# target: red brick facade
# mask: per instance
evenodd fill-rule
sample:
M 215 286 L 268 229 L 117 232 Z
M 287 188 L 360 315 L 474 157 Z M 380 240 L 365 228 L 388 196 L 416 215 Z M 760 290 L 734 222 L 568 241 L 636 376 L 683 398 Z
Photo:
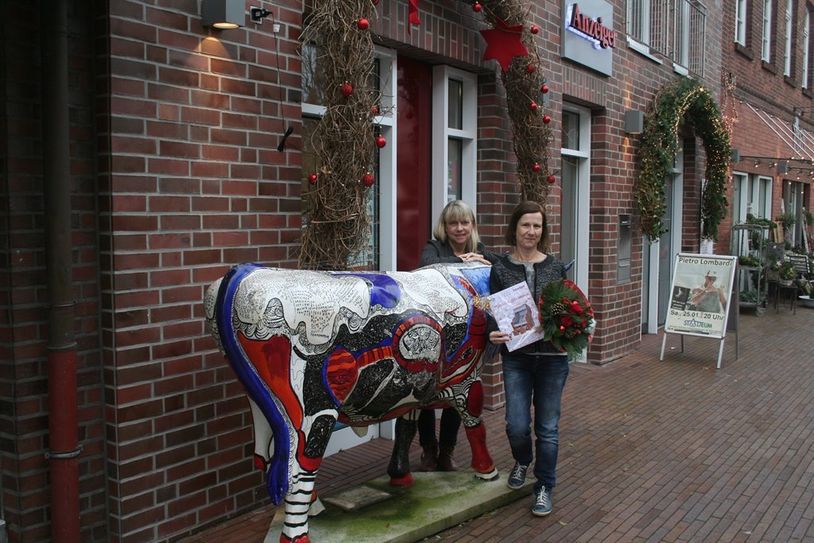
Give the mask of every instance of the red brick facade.
M 735 83 L 734 95 L 737 100 L 737 115 L 731 147 L 738 150 L 743 159 L 731 167 L 736 172 L 772 177 L 772 194 L 771 217 L 780 215 L 784 179 L 804 184 L 804 208 L 811 211 L 812 199 L 810 185 L 814 173 L 810 163 L 814 156 L 810 149 L 793 148 L 788 141 L 778 134 L 779 129 L 771 127 L 755 113 L 755 109 L 776 119 L 791 132 L 797 114 L 800 129 L 810 132 L 814 131 L 813 102 L 814 79 L 811 74 L 806 89 L 803 81 L 804 35 L 805 13 L 814 11 L 814 4 L 804 1 L 793 2 L 792 59 L 790 76 L 784 76 L 786 27 L 785 20 L 786 0 L 772 1 L 771 40 L 769 62 L 762 60 L 764 1 L 750 0 L 747 4 L 746 46 L 735 43 L 735 16 L 725 17 L 723 23 L 723 62 L 725 74 L 731 74 Z M 789 161 L 789 172 L 783 173 L 776 163 L 792 157 L 804 157 L 807 161 Z M 718 247 L 723 253 L 729 250 L 729 232 L 725 229 L 719 240 Z M 725 13 L 735 14 L 735 0 L 728 0 L 723 3 Z M 814 47 L 809 54 L 809 75 L 813 66 Z M 731 226 L 731 216 L 725 226 Z M 810 27 L 808 35 L 814 36 Z
M 86 2 L 71 0 L 69 4 L 69 36 L 73 268 L 79 365 L 81 541 L 169 541 L 267 501 L 262 474 L 253 469 L 250 417 L 242 390 L 204 328 L 202 301 L 205 286 L 235 263 L 250 261 L 295 268 L 301 227 L 302 143 L 298 39 L 302 22 L 302 1 L 254 2 L 274 11 L 283 28 L 275 37 L 270 23 L 221 32 L 202 28 L 197 0 Z M 0 9 L 3 31 L 0 46 L 0 201 L 3 205 L 0 235 L 0 453 L 2 509 L 13 542 L 32 543 L 50 539 L 50 511 L 48 494 L 46 341 L 48 332 L 43 200 L 40 43 L 47 26 L 40 23 L 37 3 L 5 2 Z M 643 250 L 633 202 L 639 136 L 626 136 L 622 127 L 625 110 L 647 111 L 658 89 L 679 78 L 669 61 L 654 53 L 661 64 L 629 48 L 624 37 L 625 2 L 614 1 L 614 27 L 620 34 L 613 52 L 612 78 L 560 58 L 563 11 L 558 3 L 532 3 L 529 22 L 541 27 L 537 38 L 550 91 L 546 112 L 555 119 L 550 166 L 559 173 L 561 139 L 558 127 L 564 101 L 589 108 L 591 112 L 589 290 L 600 323 L 588 359 L 596 364 L 611 361 L 637 348 L 641 335 Z M 382 44 L 430 64 L 450 64 L 478 75 L 478 215 L 485 244 L 494 250 L 504 248 L 502 228 L 519 197 L 504 90 L 494 61 L 482 62 L 481 22 L 466 2 L 421 1 L 422 25 L 408 33 L 406 0 L 382 0 L 371 28 Z M 700 180 L 704 167 L 703 146 L 691 135 L 685 136 L 682 250 L 698 250 Z M 718 95 L 722 49 L 728 63 L 745 62 L 727 50 L 731 43 L 719 35 L 720 13 L 708 12 L 704 83 Z M 631 280 L 617 282 L 618 216 L 633 216 Z M 491 362 L 483 373 L 490 407 L 503 404 L 500 366 Z M 555 185 L 549 200 L 554 252 L 559 251 L 560 189 Z M 275 151 L 285 127 L 294 127 L 286 153 Z M 810 104 L 799 89 L 783 84 L 783 90 Z

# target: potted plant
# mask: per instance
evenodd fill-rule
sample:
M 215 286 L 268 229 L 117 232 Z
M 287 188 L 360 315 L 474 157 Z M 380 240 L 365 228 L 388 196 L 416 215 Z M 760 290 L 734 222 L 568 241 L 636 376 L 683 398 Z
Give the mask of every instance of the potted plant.
M 779 284 L 790 287 L 797 275 L 797 273 L 792 263 L 785 260 L 780 266 L 779 271 Z
M 740 266 L 744 267 L 748 267 L 755 268 L 760 267 L 760 260 L 756 256 L 748 255 L 740 256 L 738 260 Z
M 797 222 L 796 214 L 790 211 L 781 214 L 775 218 L 775 222 L 782 223 L 784 238 L 788 237 L 789 233 L 793 227 Z

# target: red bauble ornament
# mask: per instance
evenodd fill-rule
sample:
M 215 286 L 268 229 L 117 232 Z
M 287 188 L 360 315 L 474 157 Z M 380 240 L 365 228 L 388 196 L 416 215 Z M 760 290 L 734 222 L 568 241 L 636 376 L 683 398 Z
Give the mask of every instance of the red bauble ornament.
M 544 123 L 547 124 L 551 121 L 551 117 L 548 115 L 544 115 L 542 120 L 543 120 Z
M 369 20 L 365 18 L 360 18 L 357 22 L 357 27 L 361 30 L 367 30 L 369 27 Z
M 566 326 L 560 325 L 559 330 L 562 332 L 564 332 L 566 328 L 564 327 Z
M 547 178 L 547 182 L 550 184 L 552 184 L 556 182 L 556 177 L 553 175 L 549 175 Z
M 533 34 L 538 34 L 540 29 L 539 28 L 539 27 L 535 25 L 531 25 L 529 29 L 529 31 Z
M 362 183 L 363 183 L 365 187 L 371 187 L 374 183 L 374 175 L 370 172 L 366 172 L 362 177 Z
M 539 163 L 535 162 L 532 167 L 533 172 L 538 173 L 542 170 L 542 166 Z
M 538 109 L 538 105 L 535 101 L 531 101 L 529 107 L 531 111 L 535 111 Z
M 382 148 L 386 146 L 387 142 L 385 138 L 380 135 L 375 138 L 375 143 L 377 147 Z
M 318 179 L 318 175 L 316 173 L 312 173 L 308 175 L 308 180 L 311 185 L 315 185 L 316 184 Z
M 528 64 L 526 69 L 527 73 L 534 73 L 536 70 L 536 66 L 533 64 Z
M 380 111 L 378 106 L 377 105 L 373 105 L 372 107 L 371 105 L 371 113 L 374 115 L 378 115 Z
M 548 93 L 549 92 L 549 88 L 547 84 L 543 84 L 540 88 L 540 91 L 544 94 Z
M 482 6 L 479 2 L 475 2 L 472 6 L 473 11 L 476 12 L 481 12 L 482 10 Z
M 353 89 L 354 91 L 353 85 L 348 82 L 345 82 L 341 84 L 341 90 L 342 94 L 346 97 L 350 96 L 353 92 Z

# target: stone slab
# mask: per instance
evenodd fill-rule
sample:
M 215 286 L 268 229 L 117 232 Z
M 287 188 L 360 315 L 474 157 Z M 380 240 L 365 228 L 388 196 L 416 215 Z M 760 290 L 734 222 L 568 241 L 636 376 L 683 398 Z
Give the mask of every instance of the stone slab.
M 413 473 L 415 484 L 409 488 L 390 487 L 388 477 L 381 477 L 360 485 L 390 494 L 388 499 L 351 511 L 346 511 L 331 503 L 328 496 L 321 498 L 325 506 L 325 511 L 309 520 L 309 535 L 312 543 L 404 543 L 417 541 L 519 499 L 528 500 L 527 506 L 531 507 L 531 479 L 521 490 L 512 490 L 507 487 L 505 477 L 490 481 L 484 481 L 475 477 L 472 472 L 451 472 Z M 263 543 L 277 543 L 281 532 L 282 514 L 277 514 Z

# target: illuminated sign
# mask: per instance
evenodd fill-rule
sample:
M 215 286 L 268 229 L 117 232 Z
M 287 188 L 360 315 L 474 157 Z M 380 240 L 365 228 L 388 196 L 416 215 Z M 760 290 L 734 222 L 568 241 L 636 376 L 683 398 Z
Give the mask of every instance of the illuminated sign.
M 615 47 L 617 32 L 604 25 L 601 16 L 594 19 L 586 15 L 581 12 L 578 4 L 574 3 L 569 6 L 567 17 L 568 23 L 567 30 L 591 42 L 595 49 L 603 49 Z

